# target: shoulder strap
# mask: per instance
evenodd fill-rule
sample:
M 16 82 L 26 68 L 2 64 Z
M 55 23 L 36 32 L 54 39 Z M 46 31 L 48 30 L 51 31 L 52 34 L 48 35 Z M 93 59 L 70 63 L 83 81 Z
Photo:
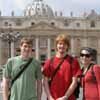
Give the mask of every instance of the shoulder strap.
M 92 67 L 93 68 L 94 64 L 92 63 L 89 65 L 87 70 L 91 69 L 89 68 Z M 93 69 L 91 70 L 93 71 Z
M 69 64 L 70 62 L 70 68 L 72 74 L 72 65 L 74 57 L 73 59 L 73 57 L 69 55 L 68 58 Z
M 72 65 L 73 61 L 73 57 L 72 56 L 68 56 L 68 60 L 71 65 Z
M 68 56 L 66 55 L 58 65 L 55 70 L 52 76 L 51 77 L 50 81 L 49 82 L 50 84 L 48 85 L 50 85 L 53 79 L 60 68 L 60 67 L 64 61 L 64 59 Z M 49 60 L 53 62 L 53 59 Z M 50 66 L 49 65 L 49 67 L 50 67 Z
M 92 69 L 92 73 L 93 81 L 96 85 L 97 90 L 99 94 L 98 85 L 98 81 L 97 81 L 95 73 L 93 69 L 94 69 L 94 65 L 96 64 L 93 64 Z
M 33 58 L 30 58 L 29 60 L 19 72 L 12 80 L 11 83 L 11 88 L 13 84 L 24 71 L 28 66 L 31 62 Z
M 91 70 L 92 68 L 92 72 L 90 73 L 92 73 L 93 81 L 96 82 L 97 82 L 94 70 L 93 69 L 94 64 L 92 64 L 91 68 L 92 66 Z

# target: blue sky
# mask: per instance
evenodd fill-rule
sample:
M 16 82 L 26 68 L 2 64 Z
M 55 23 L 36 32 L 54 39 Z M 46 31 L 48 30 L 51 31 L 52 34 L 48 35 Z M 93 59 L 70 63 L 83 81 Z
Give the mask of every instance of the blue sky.
M 84 12 L 88 12 L 88 13 L 92 10 L 90 9 L 94 9 L 99 15 L 100 13 L 100 0 L 44 0 L 44 2 L 48 4 L 54 11 L 62 11 L 65 16 L 69 16 L 71 11 L 73 11 L 74 15 L 77 16 L 75 15 L 79 16 L 83 14 Z M 10 15 L 10 13 L 12 10 L 15 11 L 15 15 L 22 15 L 22 13 L 25 7 L 33 1 L 34 0 L 0 0 L 0 10 L 2 11 L 2 15 Z

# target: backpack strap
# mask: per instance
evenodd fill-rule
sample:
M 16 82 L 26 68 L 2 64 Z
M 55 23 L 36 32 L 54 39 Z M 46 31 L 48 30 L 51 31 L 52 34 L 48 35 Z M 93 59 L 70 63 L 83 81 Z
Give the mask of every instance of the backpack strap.
M 73 61 L 73 57 L 72 56 L 68 56 L 69 58 L 68 59 L 70 64 L 72 65 Z
M 94 67 L 94 65 L 93 63 L 91 67 L 93 68 L 91 68 L 92 72 L 91 72 L 93 79 L 94 82 L 97 82 L 94 70 L 93 71 Z
M 53 74 L 50 79 L 49 81 L 49 85 L 50 87 L 51 83 L 54 78 L 56 74 L 59 70 L 61 66 L 65 59 L 68 55 L 65 55 L 62 60 L 57 66 L 53 73 Z M 53 57 L 50 61 L 49 67 L 50 69 L 50 64 L 52 63 L 54 58 Z
M 11 88 L 14 83 L 21 75 L 25 70 L 25 68 L 26 70 L 31 62 L 32 62 L 33 58 L 30 58 L 29 60 L 24 66 L 16 75 L 11 81 Z
M 88 67 L 87 72 L 91 67 L 91 73 L 94 81 L 96 82 L 96 78 L 93 68 L 95 64 L 93 63 L 91 63 Z
M 70 70 L 72 74 L 72 65 L 74 58 L 72 56 L 68 55 L 68 59 L 70 66 Z
M 98 83 L 96 77 L 94 70 L 94 65 L 96 64 L 93 64 L 92 69 L 92 73 L 93 81 L 96 85 L 97 90 L 99 94 L 98 86 Z M 99 97 L 99 96 L 98 95 L 98 97 Z

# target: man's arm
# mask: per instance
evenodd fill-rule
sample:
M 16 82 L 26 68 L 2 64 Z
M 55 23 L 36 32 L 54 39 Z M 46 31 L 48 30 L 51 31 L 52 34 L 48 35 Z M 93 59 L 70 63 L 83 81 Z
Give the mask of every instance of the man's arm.
M 42 92 L 42 80 L 37 80 L 37 92 L 38 100 L 41 100 Z
M 44 87 L 45 91 L 48 98 L 48 100 L 54 100 L 51 94 L 49 89 L 48 78 L 44 76 L 44 81 L 43 79 Z
M 69 97 L 74 91 L 77 85 L 77 78 L 75 77 L 72 78 L 72 83 L 71 83 L 69 88 L 68 89 L 65 94 L 65 96 Z
M 3 78 L 3 100 L 8 100 L 9 90 L 9 79 L 8 79 L 4 77 Z
M 74 77 L 72 78 L 72 82 L 69 87 L 64 96 L 57 99 L 58 100 L 66 100 L 71 96 L 75 89 L 77 85 L 77 79 L 78 78 Z

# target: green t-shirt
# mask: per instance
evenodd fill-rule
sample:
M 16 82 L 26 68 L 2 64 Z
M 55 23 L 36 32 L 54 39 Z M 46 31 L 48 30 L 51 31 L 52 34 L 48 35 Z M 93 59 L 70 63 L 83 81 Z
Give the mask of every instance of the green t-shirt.
M 34 57 L 31 63 L 28 67 L 14 83 L 11 89 L 11 99 L 9 100 L 37 100 L 37 95 L 36 80 L 41 80 L 42 78 L 41 66 L 40 65 L 36 59 L 35 61 Z M 28 60 L 22 60 L 20 56 L 16 56 L 18 57 L 15 57 L 8 59 L 8 61 L 3 72 L 3 77 L 10 78 L 14 78 L 21 68 L 22 67 L 26 64 Z

